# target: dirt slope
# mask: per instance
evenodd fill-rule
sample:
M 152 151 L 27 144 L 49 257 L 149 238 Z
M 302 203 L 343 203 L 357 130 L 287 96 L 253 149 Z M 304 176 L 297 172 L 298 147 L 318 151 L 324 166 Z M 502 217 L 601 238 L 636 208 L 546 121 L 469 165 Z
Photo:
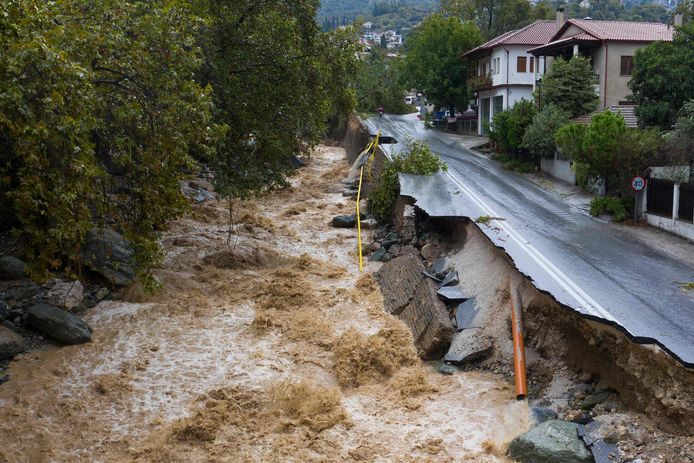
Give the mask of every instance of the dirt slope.
M 105 301 L 86 316 L 95 333 L 93 343 L 26 354 L 10 366 L 11 381 L 0 387 L 0 462 L 70 462 L 117 461 L 160 462 L 315 461 L 439 461 L 504 462 L 483 449 L 500 447 L 527 426 L 527 409 L 514 401 L 511 386 L 491 375 L 466 372 L 444 377 L 416 358 L 410 334 L 401 322 L 383 313 L 382 300 L 370 275 L 380 264 L 368 263 L 365 275 L 358 274 L 355 255 L 356 231 L 330 228 L 330 218 L 339 213 L 350 213 L 354 203 L 342 197 L 339 183 L 348 170 L 342 149 L 321 147 L 287 190 L 234 206 L 235 235 L 227 239 L 228 215 L 223 204 L 211 202 L 195 207 L 189 216 L 177 222 L 163 239 L 166 262 L 157 275 L 164 288 L 151 296 L 132 288 L 126 295 L 128 301 Z

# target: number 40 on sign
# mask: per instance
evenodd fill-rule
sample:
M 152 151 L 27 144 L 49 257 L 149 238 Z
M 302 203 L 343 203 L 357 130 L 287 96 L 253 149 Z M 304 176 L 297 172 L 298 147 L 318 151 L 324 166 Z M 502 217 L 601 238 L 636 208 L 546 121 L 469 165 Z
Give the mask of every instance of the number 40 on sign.
M 633 178 L 631 182 L 631 186 L 634 191 L 639 192 L 644 190 L 646 186 L 646 181 L 645 177 L 637 176 Z

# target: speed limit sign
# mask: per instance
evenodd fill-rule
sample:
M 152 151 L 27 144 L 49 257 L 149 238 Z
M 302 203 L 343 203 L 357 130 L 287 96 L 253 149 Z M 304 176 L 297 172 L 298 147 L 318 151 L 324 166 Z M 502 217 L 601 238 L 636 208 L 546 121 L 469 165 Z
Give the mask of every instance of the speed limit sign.
M 646 179 L 640 176 L 637 176 L 633 178 L 631 182 L 631 186 L 634 191 L 639 192 L 644 190 L 646 186 Z

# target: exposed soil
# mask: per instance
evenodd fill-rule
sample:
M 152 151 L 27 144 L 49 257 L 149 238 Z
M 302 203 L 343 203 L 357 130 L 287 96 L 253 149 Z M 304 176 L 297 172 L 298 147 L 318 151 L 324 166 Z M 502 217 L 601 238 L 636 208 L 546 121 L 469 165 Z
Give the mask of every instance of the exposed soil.
M 333 215 L 351 213 L 354 203 L 342 196 L 340 182 L 349 171 L 342 148 L 321 147 L 293 180 L 291 188 L 233 207 L 234 234 L 228 237 L 229 217 L 224 203 L 210 202 L 195 206 L 189 215 L 176 223 L 161 240 L 167 256 L 157 275 L 163 289 L 148 295 L 135 286 L 122 294 L 126 301 L 104 301 L 84 315 L 94 330 L 93 341 L 86 345 L 57 348 L 22 355 L 8 368 L 11 380 L 0 387 L 0 462 L 66 462 L 409 461 L 504 462 L 503 446 L 529 425 L 527 405 L 514 401 L 511 383 L 497 374 L 473 372 L 442 376 L 416 358 L 410 334 L 402 323 L 384 312 L 382 299 L 370 275 L 380 264 L 367 262 L 365 275 L 359 274 L 356 263 L 356 231 L 330 228 Z
M 444 221 L 436 223 L 442 238 L 449 240 L 440 244 L 449 250 L 449 260 L 459 270 L 462 286 L 476 298 L 481 311 L 478 321 L 495 340 L 494 355 L 471 368 L 491 371 L 511 379 L 513 350 L 509 320 L 509 284 L 518 285 L 525 308 L 524 314 L 529 395 L 532 405 L 548 405 L 559 412 L 559 418 L 569 420 L 598 418 L 610 428 L 612 442 L 617 442 L 625 456 L 622 462 L 641 457 L 645 462 L 694 462 L 694 419 L 691 411 L 694 406 L 694 371 L 686 369 L 656 346 L 634 344 L 614 328 L 587 320 L 537 290 L 531 282 L 517 272 L 509 258 L 500 250 L 494 247 L 475 224 Z M 592 408 L 581 407 L 582 399 L 603 393 L 606 398 Z

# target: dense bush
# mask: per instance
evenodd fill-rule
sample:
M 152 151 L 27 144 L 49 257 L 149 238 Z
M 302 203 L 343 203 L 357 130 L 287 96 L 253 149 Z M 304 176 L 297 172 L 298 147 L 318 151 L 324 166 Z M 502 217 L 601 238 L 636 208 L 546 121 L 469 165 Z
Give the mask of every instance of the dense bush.
M 597 216 L 609 213 L 613 215 L 613 219 L 617 222 L 621 222 L 625 220 L 627 216 L 628 204 L 631 201 L 627 198 L 620 198 L 608 196 L 603 197 L 596 197 L 591 201 L 590 210 L 591 215 Z
M 427 144 L 409 138 L 406 143 L 408 151 L 394 155 L 392 161 L 386 161 L 384 168 L 368 198 L 373 212 L 379 219 L 388 220 L 397 199 L 399 189 L 398 178 L 398 173 L 403 173 L 423 175 L 431 175 L 439 171 L 447 171 L 447 166 L 440 158 L 431 152 Z
M 659 154 L 661 143 L 661 137 L 657 132 L 644 130 L 628 129 L 622 116 L 606 110 L 594 117 L 589 125 L 579 124 L 568 124 L 557 131 L 556 140 L 558 147 L 575 162 L 578 181 L 584 182 L 589 178 L 604 178 L 607 191 L 616 191 L 625 190 L 628 185 L 628 179 L 635 175 L 640 175 Z
M 497 143 L 501 152 L 506 153 L 513 153 L 521 149 L 525 132 L 528 127 L 537 113 L 533 103 L 524 99 L 517 102 L 509 110 L 498 113 L 494 115 L 490 129 L 489 136 L 491 140 Z
M 534 116 L 532 122 L 527 128 L 523 137 L 522 148 L 527 150 L 536 157 L 552 158 L 556 151 L 555 133 L 562 127 L 567 124 L 569 120 L 568 113 L 556 106 L 552 105 L 548 105 L 543 108 L 541 112 Z

